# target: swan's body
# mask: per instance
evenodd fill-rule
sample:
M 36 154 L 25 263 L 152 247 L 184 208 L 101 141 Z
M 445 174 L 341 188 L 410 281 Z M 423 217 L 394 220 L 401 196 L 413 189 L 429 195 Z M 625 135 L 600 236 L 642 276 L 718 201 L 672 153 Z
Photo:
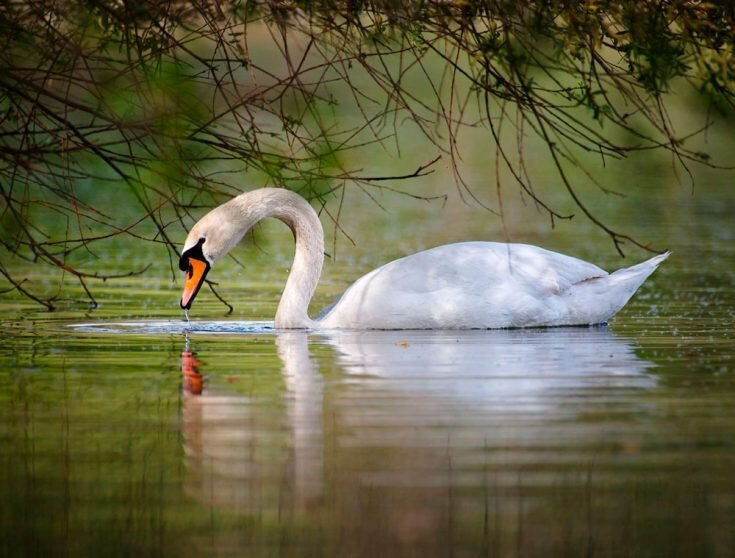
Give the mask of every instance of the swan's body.
M 440 246 L 393 261 L 363 276 L 350 286 L 339 299 L 313 320 L 306 313 L 320 275 L 323 261 L 323 230 L 315 212 L 302 197 L 283 189 L 265 188 L 243 194 L 209 212 L 192 229 L 186 241 L 180 264 L 181 268 L 190 271 L 180 305 L 189 308 L 210 266 L 234 247 L 256 222 L 267 217 L 275 217 L 287 223 L 294 233 L 296 244 L 294 260 L 275 318 L 276 328 L 426 329 L 500 328 L 597 324 L 605 322 L 621 309 L 644 281 L 669 254 L 663 254 L 639 264 L 610 274 L 590 263 L 530 245 L 487 242 L 467 242 Z

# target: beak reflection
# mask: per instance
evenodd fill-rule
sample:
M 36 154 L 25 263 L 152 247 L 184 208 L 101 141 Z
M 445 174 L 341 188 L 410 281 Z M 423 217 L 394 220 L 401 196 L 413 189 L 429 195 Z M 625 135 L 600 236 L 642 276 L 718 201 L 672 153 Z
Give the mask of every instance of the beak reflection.
M 204 384 L 203 376 L 199 370 L 203 363 L 196 358 L 195 353 L 190 352 L 188 344 L 181 354 L 181 367 L 183 382 L 183 389 L 186 394 L 197 395 L 202 395 Z

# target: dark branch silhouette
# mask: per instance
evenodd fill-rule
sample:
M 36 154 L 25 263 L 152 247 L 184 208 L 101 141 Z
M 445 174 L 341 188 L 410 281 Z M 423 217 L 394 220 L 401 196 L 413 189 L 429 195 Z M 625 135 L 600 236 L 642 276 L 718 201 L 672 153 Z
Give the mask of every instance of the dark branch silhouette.
M 581 168 L 588 179 L 609 193 L 580 162 L 579 153 L 598 153 L 602 162 L 652 150 L 669 151 L 679 169 L 692 179 L 691 164 L 725 169 L 707 154 L 688 147 L 690 136 L 704 132 L 720 112 L 732 111 L 735 100 L 735 10 L 730 4 L 685 1 L 566 3 L 544 2 L 298 2 L 278 1 L 218 3 L 164 2 L 92 2 L 7 2 L 0 9 L 0 250 L 3 263 L 16 257 L 75 276 L 93 306 L 95 302 L 89 281 L 140 274 L 144 269 L 105 273 L 84 262 L 100 244 L 121 236 L 164 245 L 175 261 L 177 239 L 199 211 L 236 195 L 243 173 L 254 173 L 264 183 L 300 191 L 335 222 L 335 233 L 349 239 L 340 225 L 345 189 L 387 189 L 420 199 L 437 198 L 414 188 L 408 193 L 394 184 L 426 176 L 439 158 L 450 163 L 458 195 L 503 217 L 499 170 L 508 170 L 520 195 L 529 199 L 552 220 L 569 219 L 532 186 L 524 153 L 524 136 L 534 135 L 546 144 L 561 187 L 581 213 L 608 235 L 621 255 L 626 244 L 649 247 L 596 216 L 570 176 L 570 168 Z M 400 155 L 403 123 L 407 120 L 436 148 L 423 162 L 384 176 L 350 164 L 352 153 L 375 146 Z M 484 129 L 493 158 L 498 208 L 487 206 L 462 175 L 459 137 L 468 129 Z M 703 128 L 679 134 L 669 117 L 665 96 L 675 81 L 692 87 L 712 108 Z M 7 287 L 52 310 L 57 296 L 46 296 L 4 263 L 0 271 Z M 98 206 L 100 188 L 111 194 L 111 206 Z M 514 128 L 516 141 L 503 140 Z

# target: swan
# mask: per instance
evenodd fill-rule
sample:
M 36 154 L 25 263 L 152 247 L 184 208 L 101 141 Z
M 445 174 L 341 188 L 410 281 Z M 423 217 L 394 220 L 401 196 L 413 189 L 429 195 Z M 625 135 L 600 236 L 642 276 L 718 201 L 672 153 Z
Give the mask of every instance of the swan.
M 279 219 L 289 226 L 295 238 L 295 256 L 274 320 L 277 329 L 483 329 L 601 324 L 606 322 L 623 307 L 645 280 L 670 253 L 663 253 L 641 263 L 610 274 L 593 264 L 531 245 L 488 242 L 464 242 L 439 246 L 398 259 L 369 272 L 354 283 L 334 302 L 313 319 L 308 316 L 307 309 L 318 282 L 323 264 L 323 228 L 316 213 L 306 200 L 297 194 L 281 188 L 263 188 L 244 193 L 213 209 L 193 226 L 186 239 L 178 266 L 186 273 L 180 307 L 188 311 L 212 266 L 233 248 L 259 220 L 270 217 Z

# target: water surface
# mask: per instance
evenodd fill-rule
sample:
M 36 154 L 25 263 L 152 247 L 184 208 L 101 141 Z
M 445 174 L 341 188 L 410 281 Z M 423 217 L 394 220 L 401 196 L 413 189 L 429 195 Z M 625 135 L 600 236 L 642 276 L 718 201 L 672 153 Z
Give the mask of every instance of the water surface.
M 203 291 L 188 325 L 176 307 L 179 288 L 159 268 L 160 280 L 133 278 L 104 286 L 95 312 L 73 303 L 50 315 L 9 294 L 0 299 L 0 556 L 290 556 L 735 556 L 735 248 L 729 216 L 735 206 L 725 197 L 691 210 L 651 218 L 647 233 L 675 252 L 608 326 L 504 331 L 336 332 L 279 332 L 270 325 L 285 270 L 277 254 L 256 255 L 245 271 L 223 265 L 216 270 L 223 291 L 239 303 L 234 317 L 223 318 L 220 304 Z M 374 255 L 328 263 L 315 306 L 326 304 L 348 281 L 386 256 L 376 250 Z M 617 267 L 606 242 L 574 235 L 556 245 L 531 236 L 526 240 Z

